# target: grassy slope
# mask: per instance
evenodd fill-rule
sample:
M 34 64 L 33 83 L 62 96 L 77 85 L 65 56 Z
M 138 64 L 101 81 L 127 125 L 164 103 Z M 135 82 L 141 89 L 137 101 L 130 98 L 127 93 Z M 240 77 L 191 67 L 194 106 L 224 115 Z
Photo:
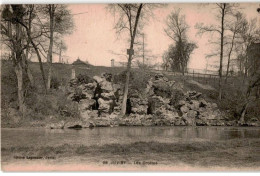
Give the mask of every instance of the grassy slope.
M 34 126 L 44 126 L 44 121 L 47 121 L 46 117 L 52 116 L 56 116 L 58 113 L 58 109 L 67 105 L 73 110 L 69 102 L 67 102 L 65 93 L 59 90 L 52 90 L 46 95 L 44 94 L 43 83 L 41 74 L 38 63 L 29 63 L 29 66 L 32 72 L 34 78 L 36 89 L 28 89 L 26 96 L 26 102 L 28 109 L 26 113 L 25 117 L 20 117 L 21 115 L 17 111 L 7 112 L 8 108 L 17 109 L 17 83 L 16 76 L 13 69 L 12 62 L 8 61 L 2 61 L 1 70 L 1 107 L 2 113 L 1 117 L 2 121 L 2 126 L 7 127 Z M 115 74 L 123 71 L 125 68 L 114 68 L 99 66 L 91 66 L 88 68 L 85 66 L 74 66 L 65 64 L 53 63 L 53 77 L 56 77 L 60 84 L 65 86 L 69 81 L 71 77 L 71 70 L 73 66 L 76 71 L 76 76 L 80 74 L 85 74 L 91 77 L 95 75 L 99 75 L 104 72 Z M 47 75 L 47 67 L 46 63 L 43 64 L 45 75 Z M 61 120 L 62 117 L 57 116 L 57 120 Z

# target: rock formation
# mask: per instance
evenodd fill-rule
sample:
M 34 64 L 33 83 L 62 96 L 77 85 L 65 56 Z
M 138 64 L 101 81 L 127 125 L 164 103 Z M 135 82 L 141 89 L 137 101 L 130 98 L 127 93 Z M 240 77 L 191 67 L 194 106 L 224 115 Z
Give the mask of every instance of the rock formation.
M 94 126 L 116 126 L 120 125 L 147 126 L 156 125 L 187 126 L 220 125 L 225 125 L 225 120 L 218 109 L 216 104 L 208 102 L 204 99 L 201 93 L 194 91 L 183 92 L 183 85 L 174 81 L 170 81 L 162 74 L 157 74 L 148 80 L 146 89 L 141 92 L 136 90 L 131 90 L 127 103 L 127 115 L 123 117 L 119 117 L 123 93 L 123 84 L 114 84 L 112 78 L 112 74 L 105 73 L 100 76 L 94 76 L 93 79 L 88 78 L 80 80 L 78 79 L 71 80 L 68 89 L 69 94 L 67 98 L 78 103 L 79 117 L 81 122 L 70 123 L 62 126 L 68 127 L 79 126 L 89 127 Z

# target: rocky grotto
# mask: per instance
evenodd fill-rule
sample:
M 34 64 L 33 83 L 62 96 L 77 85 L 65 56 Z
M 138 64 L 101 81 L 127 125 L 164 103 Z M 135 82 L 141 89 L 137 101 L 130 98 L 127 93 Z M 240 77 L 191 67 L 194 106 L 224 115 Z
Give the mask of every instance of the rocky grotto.
M 156 74 L 150 78 L 145 89 L 143 91 L 131 90 L 127 100 L 127 108 L 125 116 L 120 116 L 121 105 L 123 97 L 123 92 L 124 84 L 113 83 L 113 75 L 104 72 L 101 76 L 95 76 L 91 78 L 74 79 L 70 81 L 68 89 L 69 94 L 67 98 L 73 102 L 71 103 L 77 103 L 79 115 L 79 119 L 74 121 L 66 122 L 63 121 L 56 124 L 49 125 L 48 128 L 73 128 L 119 126 L 233 126 L 235 122 L 225 119 L 225 115 L 220 112 L 216 103 L 211 103 L 206 101 L 201 93 L 193 91 L 184 92 L 182 83 L 170 81 L 162 74 Z

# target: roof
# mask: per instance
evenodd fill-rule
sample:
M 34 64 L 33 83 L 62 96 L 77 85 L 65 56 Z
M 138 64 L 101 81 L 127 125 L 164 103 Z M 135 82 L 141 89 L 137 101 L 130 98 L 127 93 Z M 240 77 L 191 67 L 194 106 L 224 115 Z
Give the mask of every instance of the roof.
M 90 65 L 84 62 L 79 59 L 78 59 L 71 64 L 73 65 Z

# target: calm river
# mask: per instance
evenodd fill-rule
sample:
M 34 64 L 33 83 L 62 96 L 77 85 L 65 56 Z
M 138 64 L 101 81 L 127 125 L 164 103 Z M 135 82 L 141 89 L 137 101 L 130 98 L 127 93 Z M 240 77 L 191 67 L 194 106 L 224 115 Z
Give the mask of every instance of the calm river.
M 53 130 L 41 128 L 21 129 L 3 128 L 1 131 L 1 137 L 2 147 L 8 148 L 10 147 L 25 146 L 23 147 L 30 146 L 38 147 L 45 146 L 58 146 L 64 144 L 77 144 L 89 146 L 92 145 L 101 145 L 115 143 L 125 144 L 142 141 L 146 142 L 151 141 L 172 143 L 182 141 L 182 142 L 199 141 L 211 141 L 226 140 L 238 138 L 260 138 L 260 128 L 254 127 L 181 127 L 118 127 L 110 128 L 101 128 L 74 130 L 70 129 L 62 130 Z

